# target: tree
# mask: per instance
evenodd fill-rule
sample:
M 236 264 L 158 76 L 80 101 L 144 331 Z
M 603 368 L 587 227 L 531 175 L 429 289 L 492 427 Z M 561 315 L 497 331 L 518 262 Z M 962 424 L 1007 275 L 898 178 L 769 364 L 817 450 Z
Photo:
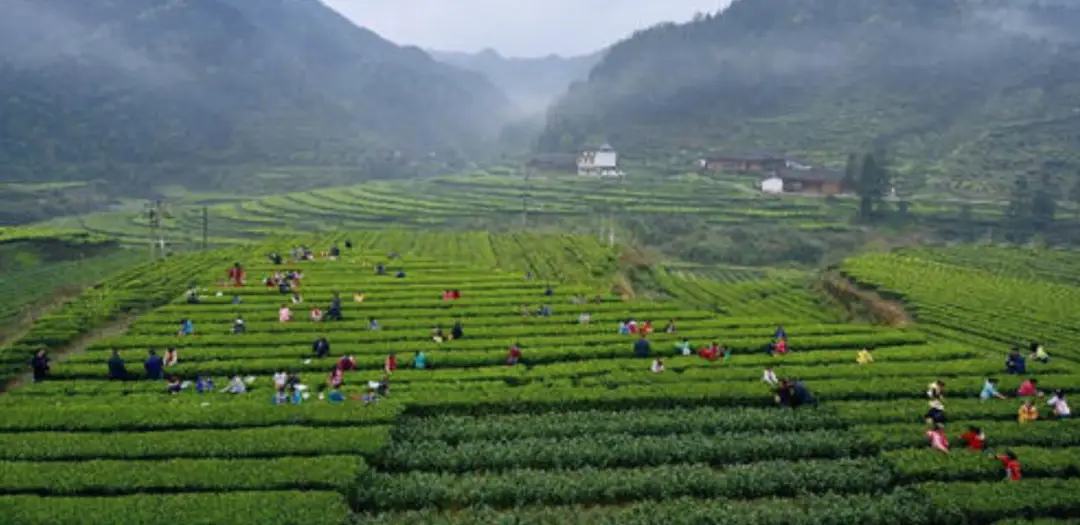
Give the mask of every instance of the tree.
M 1056 209 L 1056 199 L 1057 189 L 1050 172 L 1044 169 L 1040 176 L 1040 181 L 1039 186 L 1032 199 L 1031 206 L 1031 224 L 1035 233 L 1044 234 L 1052 227 L 1054 222 Z
M 1026 175 L 1018 175 L 1015 180 L 1006 211 L 1006 220 L 1007 238 L 1014 242 L 1025 242 L 1030 235 L 1032 200 L 1031 192 Z
M 1073 185 L 1071 186 L 1067 195 L 1067 200 L 1074 204 L 1075 208 L 1074 212 L 1077 217 L 1080 217 L 1080 174 L 1078 174 L 1077 178 Z
M 843 188 L 856 188 L 858 184 L 859 168 L 857 155 L 852 153 L 848 155 L 845 167 L 844 174 L 841 184 Z
M 971 204 L 965 202 L 960 205 L 958 220 L 957 232 L 961 240 L 965 242 L 970 242 L 974 241 L 976 237 L 975 232 L 975 225 L 973 217 L 973 208 Z
M 863 159 L 856 189 L 858 195 L 860 199 L 859 216 L 862 220 L 873 220 L 876 211 L 882 211 L 884 203 L 883 199 L 888 192 L 889 184 L 887 171 L 879 164 L 873 154 L 866 154 Z

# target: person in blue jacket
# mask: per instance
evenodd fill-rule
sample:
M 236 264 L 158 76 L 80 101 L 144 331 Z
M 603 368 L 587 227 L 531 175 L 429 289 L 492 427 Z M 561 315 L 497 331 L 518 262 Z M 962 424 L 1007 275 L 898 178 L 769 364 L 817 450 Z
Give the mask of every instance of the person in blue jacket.
M 774 333 L 774 340 L 787 340 L 786 332 L 782 326 L 783 325 L 779 325 Z
M 157 380 L 163 379 L 164 360 L 158 355 L 154 349 L 150 349 L 147 359 L 144 362 L 144 368 L 147 378 Z
M 109 377 L 110 380 L 126 380 L 128 376 L 125 363 L 119 353 L 119 351 L 114 349 L 110 358 L 108 361 Z
M 651 345 L 647 338 L 647 334 L 642 333 L 640 339 L 634 343 L 634 350 L 636 357 L 642 358 L 646 358 L 650 355 L 651 351 Z
M 1025 359 L 1021 354 L 1019 348 L 1013 348 L 1005 363 L 1006 365 L 1006 372 L 1009 374 L 1026 374 L 1026 363 Z

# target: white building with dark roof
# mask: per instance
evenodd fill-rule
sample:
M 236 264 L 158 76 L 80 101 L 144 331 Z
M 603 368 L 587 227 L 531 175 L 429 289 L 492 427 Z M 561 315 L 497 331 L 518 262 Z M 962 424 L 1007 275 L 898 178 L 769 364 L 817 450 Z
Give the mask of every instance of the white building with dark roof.
M 606 143 L 598 149 L 583 151 L 578 158 L 577 166 L 579 175 L 584 176 L 615 177 L 624 175 L 618 168 L 617 152 L 613 149 L 611 145 Z

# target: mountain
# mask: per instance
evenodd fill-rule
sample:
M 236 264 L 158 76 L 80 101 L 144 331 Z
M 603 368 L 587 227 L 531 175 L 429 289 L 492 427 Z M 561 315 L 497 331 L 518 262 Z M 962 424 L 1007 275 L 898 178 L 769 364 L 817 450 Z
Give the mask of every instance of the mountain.
M 586 55 L 565 58 L 557 55 L 534 58 L 516 58 L 504 57 L 495 51 L 488 49 L 477 53 L 428 51 L 434 58 L 445 63 L 482 74 L 508 95 L 518 108 L 529 114 L 542 112 L 574 82 L 585 80 L 589 72 L 602 58 L 602 51 Z
M 437 62 L 418 48 L 396 46 L 371 31 L 358 27 L 317 0 L 120 0 L 73 2 L 66 0 L 7 0 L 0 22 L 0 162 L 3 180 L 43 180 L 101 178 L 129 186 L 158 182 L 200 184 L 215 176 L 202 168 L 215 165 L 357 165 L 367 156 L 396 151 L 413 156 L 444 149 L 468 148 L 481 139 L 495 136 L 511 108 L 505 96 L 481 75 Z
M 1076 178 L 1080 163 L 1080 31 L 1080 1 L 1070 0 L 736 0 L 727 10 L 683 24 L 665 24 L 639 32 L 612 47 L 583 84 L 576 85 L 551 108 L 540 144 L 544 151 L 572 150 L 589 141 L 608 140 L 626 157 L 670 155 L 679 149 L 693 152 L 767 150 L 787 152 L 819 163 L 840 165 L 847 153 L 885 146 L 902 187 L 930 186 L 950 191 L 999 193 L 1018 175 L 1051 169 L 1063 183 Z

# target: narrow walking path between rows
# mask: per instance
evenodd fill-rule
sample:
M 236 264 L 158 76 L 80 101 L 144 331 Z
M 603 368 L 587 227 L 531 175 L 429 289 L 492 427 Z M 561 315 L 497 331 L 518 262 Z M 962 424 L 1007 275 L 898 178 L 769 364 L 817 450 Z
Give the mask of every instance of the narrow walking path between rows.
M 125 333 L 137 317 L 135 314 L 130 314 L 113 321 L 106 325 L 84 334 L 71 343 L 57 349 L 48 349 L 48 355 L 51 364 L 62 362 L 69 356 L 84 352 L 91 345 L 103 339 Z M 10 390 L 18 388 L 31 381 L 34 373 L 28 372 L 6 383 L 0 391 L 0 395 L 6 395 Z M 32 325 L 26 329 L 32 329 Z

